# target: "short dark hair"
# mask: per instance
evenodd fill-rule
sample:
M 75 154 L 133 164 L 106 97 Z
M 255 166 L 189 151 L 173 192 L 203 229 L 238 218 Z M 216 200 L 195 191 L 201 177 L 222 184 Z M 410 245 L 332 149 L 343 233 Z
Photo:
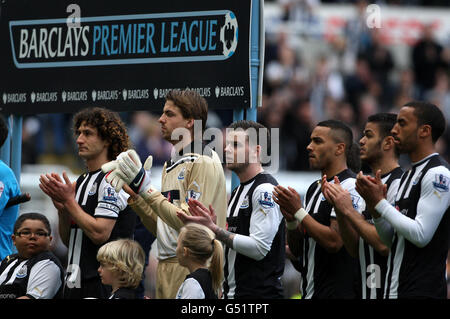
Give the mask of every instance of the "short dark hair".
M 8 128 L 4 119 L 3 120 L 3 116 L 0 115 L 0 147 L 2 147 L 7 138 L 9 133 Z
M 418 125 L 430 125 L 432 130 L 432 142 L 435 143 L 438 139 L 444 132 L 446 127 L 446 121 L 444 116 L 441 110 L 435 105 L 431 103 L 423 101 L 412 101 L 405 104 L 404 107 L 410 107 L 414 108 L 414 114 L 417 119 Z
M 84 121 L 89 126 L 95 127 L 98 131 L 99 136 L 105 141 L 109 142 L 108 153 L 108 159 L 113 160 L 122 152 L 126 151 L 130 146 L 129 138 L 128 136 L 126 127 L 117 113 L 104 108 L 95 107 L 93 108 L 87 108 L 82 110 L 75 114 L 73 121 L 74 125 L 73 124 L 74 132 L 76 132 Z
M 346 155 L 348 155 L 348 152 L 352 146 L 353 142 L 353 135 L 352 131 L 349 126 L 342 122 L 337 120 L 326 120 L 318 123 L 317 126 L 326 127 L 330 128 L 333 133 L 331 134 L 333 138 L 334 141 L 340 143 L 344 143 L 346 148 Z
M 355 172 L 359 171 L 361 166 L 359 156 L 359 145 L 353 141 L 353 133 L 350 127 L 343 122 L 342 121 L 330 119 L 318 123 L 317 126 L 326 127 L 330 128 L 331 130 L 330 134 L 335 142 L 345 144 L 345 153 L 347 165 L 351 170 Z
M 392 132 L 391 134 L 392 129 L 396 123 L 397 119 L 397 114 L 393 113 L 378 113 L 372 115 L 368 117 L 368 123 L 376 123 L 379 129 L 379 133 L 380 137 L 381 140 L 387 137 L 388 136 L 392 136 Z M 398 158 L 400 155 L 400 150 L 395 146 L 394 145 L 395 152 L 395 156 Z
M 391 132 L 392 129 L 396 123 L 397 119 L 397 114 L 393 113 L 378 113 L 370 116 L 368 118 L 367 122 L 375 123 L 378 125 L 380 137 L 383 139 L 384 138 L 392 135 Z
M 15 234 L 21 226 L 25 220 L 38 220 L 42 222 L 47 229 L 48 233 L 51 234 L 51 228 L 50 223 L 46 216 L 40 213 L 35 212 L 32 212 L 28 213 L 24 213 L 20 215 L 19 216 L 16 221 L 13 230 Z
M 249 129 L 255 129 L 256 133 L 259 133 L 259 130 L 262 130 L 266 132 L 267 139 L 266 144 L 268 149 L 270 146 L 270 131 L 265 126 L 260 123 L 254 121 L 248 120 L 238 120 L 238 121 L 231 123 L 228 127 L 228 128 L 233 129 L 241 129 L 245 131 Z M 261 135 L 257 134 L 257 138 L 256 143 L 258 144 L 256 145 L 261 145 L 260 142 L 260 136 Z
M 171 101 L 179 108 L 184 119 L 202 120 L 202 130 L 205 130 L 206 126 L 207 119 L 208 113 L 208 104 L 205 98 L 201 96 L 198 92 L 194 90 L 187 89 L 185 90 L 170 90 L 166 95 L 166 101 Z

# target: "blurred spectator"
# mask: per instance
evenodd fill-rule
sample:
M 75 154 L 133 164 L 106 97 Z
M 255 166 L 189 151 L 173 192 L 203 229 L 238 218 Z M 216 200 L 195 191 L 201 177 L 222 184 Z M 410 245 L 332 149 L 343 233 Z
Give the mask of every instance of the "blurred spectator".
M 358 135 L 359 137 L 361 133 L 360 128 L 357 124 L 358 122 L 356 118 L 356 115 L 354 111 L 354 107 L 349 103 L 347 101 L 343 101 L 338 104 L 338 109 L 337 116 L 336 116 L 331 119 L 336 119 L 341 121 L 348 125 L 352 131 L 355 140 L 356 140 Z
M 399 107 L 412 100 L 416 100 L 420 98 L 420 93 L 418 88 L 415 82 L 413 69 L 408 68 L 399 71 L 399 78 L 395 86 L 395 96 L 393 101 L 393 105 L 390 106 L 391 111 L 398 112 Z
M 38 160 L 39 152 L 36 143 L 37 135 L 40 129 L 40 123 L 38 119 L 34 116 L 30 116 L 23 119 L 22 132 L 22 159 L 21 157 L 22 164 L 36 164 Z
M 356 58 L 359 52 L 365 51 L 370 44 L 371 38 L 369 29 L 366 23 L 366 9 L 369 1 L 363 0 L 357 0 L 354 5 L 355 7 L 355 16 L 347 21 L 344 32 L 345 36 L 347 40 L 347 47 L 350 53 Z
M 385 111 L 398 112 L 399 107 L 412 100 L 423 99 L 426 92 L 426 99 L 439 105 L 443 110 L 448 120 L 450 116 L 448 76 L 438 70 L 450 63 L 450 47 L 446 50 L 432 38 L 432 27 L 425 28 L 424 35 L 415 48 L 406 46 L 401 48 L 389 44 L 386 30 L 368 27 L 366 22 L 368 17 L 367 6 L 372 2 L 364 0 L 348 1 L 321 1 L 319 2 L 350 3 L 355 10 L 354 15 L 345 22 L 342 34 L 338 32 L 329 38 L 319 39 L 313 36 L 315 32 L 306 32 L 302 29 L 308 22 L 307 16 L 311 15 L 318 19 L 319 24 L 327 23 L 318 15 L 319 3 L 315 1 L 278 0 L 280 13 L 276 31 L 271 33 L 266 42 L 266 61 L 264 79 L 264 96 L 263 105 L 259 112 L 259 120 L 267 126 L 280 128 L 280 148 L 285 156 L 280 161 L 282 169 L 309 170 L 297 149 L 304 149 L 309 139 L 309 127 L 318 121 L 332 118 L 342 120 L 351 127 L 355 136 L 359 136 L 368 116 L 374 113 Z M 420 68 L 404 55 L 423 52 L 418 64 L 437 81 L 424 92 L 422 83 L 427 80 L 428 75 L 419 77 L 415 74 Z M 441 138 L 439 149 L 444 157 L 450 157 L 450 132 Z M 400 1 L 396 4 L 412 4 L 423 5 L 423 0 Z M 409 159 L 402 159 L 403 165 L 410 165 Z M 429 66 L 423 66 L 431 62 L 431 73 Z M 302 7 L 304 12 L 295 11 Z
M 313 73 L 311 81 L 312 85 L 311 92 L 311 102 L 314 119 L 318 122 L 328 118 L 325 109 L 325 100 L 328 95 L 333 99 L 339 101 L 343 99 L 345 95 L 343 79 L 339 72 L 331 70 L 326 56 L 320 56 L 317 60 L 316 67 Z
M 324 108 L 325 118 L 330 119 L 339 117 L 338 116 L 339 110 L 339 106 L 342 101 L 337 101 L 330 96 L 326 96 L 325 99 L 324 104 Z
M 64 113 L 54 113 L 52 114 L 38 114 L 37 116 L 40 122 L 40 128 L 37 134 L 37 145 L 38 154 L 40 155 L 44 153 L 51 154 L 62 155 L 68 151 L 71 151 L 67 147 L 71 145 L 72 139 L 71 131 L 66 128 L 71 128 L 71 122 L 72 114 Z
M 379 104 L 374 96 L 368 93 L 367 94 L 363 94 L 360 98 L 358 104 L 358 108 L 360 113 L 359 120 L 357 123 L 358 127 L 363 128 L 366 121 L 369 116 L 374 114 L 380 112 Z M 361 131 L 358 131 L 358 133 L 353 135 L 356 137 L 361 135 Z
M 411 50 L 413 67 L 415 74 L 416 83 L 418 84 L 421 95 L 427 90 L 431 89 L 434 87 L 438 70 L 445 67 L 445 63 L 443 59 L 443 47 L 433 38 L 433 27 L 430 25 L 426 25 L 423 29 L 422 37 L 414 46 Z
M 445 71 L 439 70 L 436 74 L 435 84 L 432 89 L 429 90 L 424 93 L 424 99 L 440 107 L 446 119 L 446 121 L 450 123 L 450 95 L 449 76 Z
M 355 72 L 345 77 L 344 83 L 347 97 L 347 101 L 353 106 L 356 117 L 354 118 L 359 119 L 359 111 L 357 107 L 360 97 L 364 94 L 368 92 L 373 82 L 372 74 L 369 67 L 367 60 L 366 61 L 362 55 L 357 58 Z
M 383 44 L 383 35 L 378 28 L 371 29 L 371 41 L 370 43 L 361 54 L 367 61 L 369 67 L 374 81 L 377 85 L 377 88 L 372 85 L 372 89 L 382 90 L 375 93 L 380 96 L 379 102 L 383 105 L 383 110 L 386 110 L 393 99 L 393 87 L 390 80 L 390 76 L 395 67 L 392 55 L 387 46 Z
M 361 51 L 361 54 L 367 59 L 370 69 L 374 76 L 374 79 L 381 82 L 387 82 L 389 78 L 390 73 L 394 67 L 394 63 L 392 55 L 387 47 L 383 43 L 383 36 L 380 30 L 376 28 L 371 29 L 371 41 L 365 49 Z
M 424 99 L 438 106 L 442 111 L 446 119 L 447 125 L 450 123 L 450 94 L 449 75 L 441 70 L 439 70 L 436 75 L 436 81 L 434 87 L 424 93 Z M 439 153 L 448 161 L 450 160 L 450 129 L 447 129 L 438 141 L 436 147 Z
M 153 157 L 153 166 L 162 166 L 170 157 L 172 147 L 170 143 L 161 138 L 160 125 L 158 122 L 158 118 L 146 111 L 140 111 L 133 114 L 132 113 L 129 131 L 130 138 L 138 155 L 142 158 L 146 158 L 151 154 Z
M 319 37 L 320 33 L 318 27 L 319 27 L 320 19 L 316 11 L 320 4 L 320 0 L 278 0 L 283 12 L 282 15 L 282 20 L 289 22 L 293 22 L 292 27 L 297 33 L 306 35 L 312 37 Z
M 280 90 L 275 93 L 267 99 L 265 101 L 262 108 L 259 111 L 259 121 L 264 125 L 269 128 L 279 128 L 283 125 L 284 117 L 285 113 L 289 110 L 291 106 L 291 102 L 293 98 L 293 93 L 286 90 Z
M 293 21 L 300 22 L 305 24 L 317 22 L 317 18 L 315 12 L 321 1 L 319 0 L 277 0 L 282 8 L 283 12 L 283 20 L 288 21 Z
M 293 80 L 301 70 L 301 65 L 295 51 L 287 41 L 287 36 L 284 32 L 280 34 L 277 44 L 276 59 L 271 60 L 267 65 L 265 69 L 265 82 L 269 95 L 274 90 L 289 84 L 289 82 Z
M 349 50 L 348 45 L 348 39 L 343 35 L 341 36 L 337 36 L 331 39 L 329 44 L 328 63 L 331 69 L 341 72 L 341 74 L 348 74 L 354 71 L 355 58 L 355 54 Z
M 281 153 L 285 155 L 285 169 L 290 170 L 309 170 L 309 162 L 308 153 L 305 149 L 310 142 L 310 136 L 313 128 L 316 122 L 313 117 L 311 104 L 309 100 L 298 100 L 293 103 L 293 107 L 286 112 L 284 119 L 283 124 L 280 128 L 281 149 Z

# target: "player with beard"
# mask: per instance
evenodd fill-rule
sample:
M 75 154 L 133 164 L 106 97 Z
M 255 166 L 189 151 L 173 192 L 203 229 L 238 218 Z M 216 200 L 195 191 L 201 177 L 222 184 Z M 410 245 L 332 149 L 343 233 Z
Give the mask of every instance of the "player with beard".
M 269 145 L 261 143 L 258 131 L 267 130 L 263 125 L 252 121 L 239 121 L 230 125 L 231 131 L 227 130 L 225 153 L 226 153 L 226 166 L 239 177 L 240 185 L 233 190 L 228 204 L 227 217 L 227 229 L 220 228 L 213 222 L 215 214 L 212 205 L 208 209 L 198 201 L 194 200 L 189 201 L 191 216 L 181 212 L 177 215 L 184 223 L 195 222 L 203 224 L 212 230 L 216 234 L 216 238 L 222 241 L 226 246 L 224 272 L 225 278 L 223 295 L 225 299 L 233 298 L 238 299 L 243 298 L 266 299 L 283 298 L 283 289 L 280 279 L 284 271 L 285 259 L 285 225 L 283 216 L 278 205 L 273 201 L 272 194 L 274 187 L 278 184 L 274 177 L 264 171 L 260 159 L 263 145 Z
M 402 175 L 395 201 L 395 208 L 385 197 L 385 186 L 381 179 L 380 169 L 376 172 L 376 177 L 365 176 L 360 172 L 357 177 L 357 190 L 365 200 L 374 220 L 377 231 L 383 241 L 391 244 L 388 264 L 385 297 L 390 299 L 401 298 L 447 298 L 447 292 L 445 274 L 449 232 L 450 176 L 447 164 L 436 151 L 435 144 L 445 129 L 445 119 L 441 110 L 436 105 L 426 102 L 414 101 L 406 104 L 400 109 L 396 123 L 391 132 L 400 152 L 408 154 L 412 162 L 412 168 Z
M 323 192 L 327 200 L 332 203 L 338 215 L 348 220 L 353 228 L 358 233 L 357 241 L 349 241 L 350 236 L 343 236 L 344 245 L 353 257 L 359 257 L 359 261 L 361 276 L 361 299 L 382 299 L 390 243 L 383 243 L 377 232 L 371 215 L 367 210 L 363 211 L 362 215 L 353 208 L 350 194 L 341 187 L 336 177 L 335 184 L 329 183 L 323 177 Z M 403 172 L 398 163 L 399 154 L 395 146 L 394 139 L 390 132 L 396 122 L 397 115 L 389 113 L 379 113 L 369 117 L 363 132 L 363 136 L 360 140 L 360 159 L 368 165 L 374 172 L 381 171 L 382 182 L 387 185 L 387 198 L 390 203 L 394 203 L 400 178 Z

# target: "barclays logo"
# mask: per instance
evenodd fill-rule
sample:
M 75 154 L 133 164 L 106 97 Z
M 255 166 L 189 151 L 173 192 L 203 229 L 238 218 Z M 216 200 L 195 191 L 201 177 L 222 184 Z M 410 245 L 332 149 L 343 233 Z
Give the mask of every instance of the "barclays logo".
M 12 58 L 17 68 L 79 67 L 84 66 L 160 63 L 218 61 L 229 59 L 238 48 L 239 28 L 236 16 L 231 10 L 213 10 L 209 11 L 178 12 L 86 17 L 77 17 L 76 27 L 69 23 L 67 18 L 24 20 L 9 21 L 10 40 L 12 45 Z

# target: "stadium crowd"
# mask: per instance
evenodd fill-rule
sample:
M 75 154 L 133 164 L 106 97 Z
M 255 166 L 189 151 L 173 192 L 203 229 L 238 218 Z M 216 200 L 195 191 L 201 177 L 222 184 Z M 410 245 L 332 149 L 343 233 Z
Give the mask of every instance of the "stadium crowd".
M 351 126 L 356 136 L 361 136 L 361 131 L 368 115 L 385 111 L 398 111 L 399 106 L 410 100 L 427 100 L 439 106 L 444 113 L 446 120 L 450 122 L 450 82 L 449 78 L 450 58 L 450 40 L 445 42 L 434 39 L 434 26 L 422 25 L 422 37 L 398 54 L 394 54 L 395 47 L 388 44 L 385 28 L 368 28 L 365 22 L 365 10 L 370 1 L 321 1 L 279 0 L 266 2 L 281 8 L 276 21 L 266 22 L 266 32 L 262 107 L 258 111 L 258 121 L 270 128 L 281 128 L 280 148 L 283 155 L 280 169 L 301 171 L 309 169 L 305 153 L 300 152 L 307 144 L 311 130 L 317 122 L 329 118 L 338 119 Z M 76 150 L 69 130 L 72 113 L 29 116 L 24 119 L 22 164 L 46 163 L 64 160 Z M 155 165 L 162 164 L 170 153 L 170 146 L 160 137 L 157 120 L 158 113 L 142 111 L 122 113 L 121 116 L 129 129 L 131 140 L 140 155 L 154 154 Z M 318 17 L 313 11 L 322 3 L 346 3 L 355 7 L 355 16 L 348 20 L 343 33 L 332 38 L 305 33 Z M 225 128 L 232 120 L 232 110 L 210 110 L 207 126 Z M 383 1 L 384 4 L 417 5 L 447 5 L 446 1 L 412 1 Z M 440 153 L 448 160 L 450 155 L 450 133 L 446 132 L 439 144 Z M 305 7 L 309 8 L 309 19 L 295 13 Z M 300 22 L 300 30 L 289 29 L 289 22 Z M 82 166 L 81 162 L 72 163 L 70 158 L 67 162 L 78 171 Z M 272 23 L 280 27 L 272 28 Z

